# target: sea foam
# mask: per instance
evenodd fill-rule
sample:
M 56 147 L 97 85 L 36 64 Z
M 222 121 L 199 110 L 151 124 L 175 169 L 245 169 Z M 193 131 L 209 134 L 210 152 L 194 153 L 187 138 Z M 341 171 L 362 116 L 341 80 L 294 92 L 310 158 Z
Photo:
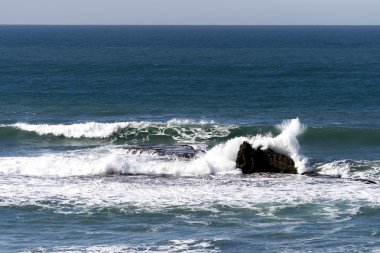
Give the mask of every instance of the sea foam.
M 69 138 L 79 138 L 83 137 L 88 138 L 106 138 L 117 132 L 121 129 L 131 126 L 138 127 L 142 127 L 148 123 L 142 122 L 122 122 L 108 123 L 90 122 L 87 123 L 80 123 L 67 125 L 61 124 L 49 125 L 51 124 L 37 124 L 17 123 L 11 126 L 22 130 L 31 132 L 35 132 L 40 135 L 47 135 L 49 134 L 57 136 L 63 136 Z

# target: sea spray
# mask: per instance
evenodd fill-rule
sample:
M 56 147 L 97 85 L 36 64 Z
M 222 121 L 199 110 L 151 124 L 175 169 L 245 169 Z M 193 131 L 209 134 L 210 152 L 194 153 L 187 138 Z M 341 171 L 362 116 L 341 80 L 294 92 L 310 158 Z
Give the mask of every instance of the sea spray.
M 271 133 L 263 135 L 258 134 L 258 135 L 251 137 L 237 137 L 216 146 L 206 153 L 204 157 L 199 159 L 208 166 L 203 166 L 208 169 L 209 173 L 225 173 L 234 169 L 236 157 L 240 145 L 245 141 L 249 142 L 253 147 L 258 148 L 260 145 L 263 149 L 270 148 L 290 156 L 295 162 L 298 173 L 306 172 L 307 168 L 306 165 L 308 160 L 300 154 L 300 146 L 296 137 L 305 132 L 306 128 L 297 118 L 290 120 L 286 120 L 280 125 L 278 127 L 282 132 L 274 138 Z
M 295 166 L 297 169 L 298 173 L 302 173 L 308 170 L 306 166 L 308 159 L 300 154 L 300 146 L 297 137 L 302 134 L 306 131 L 306 126 L 302 124 L 298 118 L 293 119 L 284 121 L 276 127 L 282 132 L 278 135 L 273 137 L 271 133 L 264 135 L 257 135 L 247 141 L 255 148 L 257 148 L 260 146 L 264 149 L 270 148 L 278 152 L 282 153 L 291 157 L 295 162 Z

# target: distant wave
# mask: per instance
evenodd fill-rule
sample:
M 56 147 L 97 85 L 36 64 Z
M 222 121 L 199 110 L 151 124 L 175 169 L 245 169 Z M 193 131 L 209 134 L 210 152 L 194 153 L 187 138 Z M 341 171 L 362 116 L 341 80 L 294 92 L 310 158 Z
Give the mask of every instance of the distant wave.
M 0 142 L 5 139 L 10 142 L 24 143 L 32 139 L 37 146 L 39 142 L 47 142 L 51 143 L 56 142 L 60 145 L 73 142 L 77 145 L 97 142 L 117 144 L 142 144 L 146 145 L 167 144 L 204 144 L 212 146 L 229 140 L 238 137 L 245 137 L 250 138 L 253 136 L 270 134 L 274 136 L 280 134 L 282 130 L 279 126 L 258 126 L 242 125 L 220 124 L 213 121 L 197 121 L 185 119 L 173 119 L 166 122 L 132 121 L 107 123 L 99 122 L 91 122 L 71 124 L 39 124 L 19 123 L 7 125 L 0 125 Z M 334 149 L 338 150 L 343 147 L 376 147 L 380 146 L 380 129 L 357 128 L 330 126 L 323 127 L 308 127 L 299 139 L 300 144 L 310 147 Z
M 175 141 L 184 142 L 194 142 L 206 140 L 213 138 L 224 137 L 230 135 L 230 129 L 235 128 L 233 125 L 224 125 L 216 124 L 212 121 L 197 121 L 189 120 L 173 119 L 166 122 L 152 122 L 144 121 L 138 122 L 134 121 L 128 122 L 119 122 L 109 123 L 93 122 L 70 124 L 38 124 L 18 123 L 10 125 L 2 125 L 3 131 L 7 130 L 3 128 L 8 128 L 34 133 L 41 136 L 47 135 L 77 139 L 82 138 L 94 138 L 103 139 L 108 138 L 130 140 L 137 142 L 146 142 L 153 138 L 168 137 Z M 0 129 L 0 139 L 1 137 L 1 127 Z M 10 130 L 6 133 L 9 135 Z
M 59 124 L 55 125 L 43 124 L 37 124 L 17 123 L 13 125 L 8 125 L 25 131 L 34 132 L 40 135 L 48 135 L 63 136 L 69 138 L 106 138 L 110 136 L 114 133 L 117 133 L 120 129 L 125 128 L 131 126 L 139 127 L 143 125 L 143 123 L 128 122 L 108 123 L 104 123 L 91 122 L 87 123 L 80 123 L 68 125 Z

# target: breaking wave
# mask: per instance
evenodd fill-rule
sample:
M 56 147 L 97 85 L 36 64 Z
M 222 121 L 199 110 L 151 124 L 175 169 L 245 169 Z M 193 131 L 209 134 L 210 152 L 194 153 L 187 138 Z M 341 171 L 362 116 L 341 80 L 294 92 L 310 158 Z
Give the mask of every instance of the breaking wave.
M 269 132 L 273 135 L 281 134 L 283 128 L 280 126 L 260 126 L 240 125 L 220 124 L 213 121 L 199 121 L 183 119 L 173 119 L 166 122 L 133 121 L 106 123 L 98 122 L 91 122 L 71 124 L 38 124 L 20 123 L 5 125 L 0 125 L 0 142 L 5 141 L 14 141 L 21 145 L 24 142 L 33 141 L 36 146 L 41 142 L 58 142 L 60 145 L 84 142 L 84 144 L 100 142 L 101 143 L 108 142 L 114 144 L 142 144 L 146 145 L 167 144 L 188 144 L 205 143 L 208 145 L 213 145 L 225 142 L 236 137 L 245 136 L 266 136 Z M 327 149 L 338 150 L 350 147 L 354 148 L 359 146 L 369 148 L 376 148 L 380 146 L 380 129 L 342 127 L 330 126 L 322 127 L 308 127 L 307 131 L 299 138 L 299 142 L 303 145 L 323 150 Z M 302 129 L 297 129 L 296 125 L 293 129 L 302 132 Z
M 303 173 L 306 169 L 307 159 L 300 154 L 300 148 L 297 137 L 305 131 L 305 126 L 301 124 L 298 118 L 285 121 L 277 127 L 281 133 L 275 136 L 270 133 L 264 134 L 258 134 L 251 137 L 247 136 L 235 137 L 216 145 L 205 152 L 197 155 L 194 159 L 183 159 L 176 157 L 167 157 L 157 156 L 150 154 L 129 154 L 124 149 L 119 146 L 103 146 L 98 148 L 51 153 L 33 157 L 0 157 L 0 173 L 5 174 L 20 175 L 47 176 L 65 176 L 88 175 L 111 174 L 180 175 L 198 175 L 217 174 L 240 173 L 235 167 L 235 161 L 240 144 L 244 141 L 248 141 L 254 147 L 262 146 L 264 148 L 270 148 L 290 156 L 294 160 L 299 173 Z M 66 128 L 67 133 L 71 132 Z
M 135 143 L 141 143 L 148 142 L 155 139 L 164 143 L 166 138 L 168 143 L 175 141 L 185 143 L 205 141 L 214 138 L 219 138 L 229 136 L 230 130 L 237 127 L 230 125 L 226 125 L 216 124 L 212 121 L 200 121 L 173 119 L 166 122 L 150 122 L 146 121 L 136 122 L 137 121 L 107 123 L 93 122 L 70 124 L 38 124 L 18 123 L 10 125 L 4 125 L 0 126 L 0 137 L 2 136 L 1 131 L 5 134 L 9 135 L 12 131 L 16 130 L 33 133 L 39 136 L 52 136 L 76 139 L 82 138 L 97 139 L 103 139 L 110 138 L 114 140 L 126 140 Z M 13 135 L 18 135 L 14 131 Z
M 316 169 L 321 173 L 324 174 L 336 176 L 341 176 L 344 178 L 359 178 L 380 179 L 380 160 L 374 161 L 370 161 L 364 160 L 360 161 L 346 160 L 339 160 L 325 163 L 319 163 L 315 164 Z

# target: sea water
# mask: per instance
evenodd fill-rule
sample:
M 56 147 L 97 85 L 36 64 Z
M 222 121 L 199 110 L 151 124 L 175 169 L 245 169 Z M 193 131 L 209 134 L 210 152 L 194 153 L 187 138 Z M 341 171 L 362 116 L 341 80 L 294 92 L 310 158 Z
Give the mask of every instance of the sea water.
M 293 26 L 0 26 L 0 252 L 380 252 L 380 79 L 380 28 L 375 26 L 341 27 Z M 246 140 L 255 147 L 271 148 L 294 159 L 299 175 L 260 174 L 244 175 L 234 167 L 239 145 Z M 167 148 L 174 145 L 187 145 L 199 151 L 193 159 L 149 152 L 149 146 Z M 335 177 L 306 177 L 301 173 L 314 171 Z M 144 147 L 144 152 L 128 152 L 128 147 Z M 369 179 L 379 184 L 368 184 L 354 179 Z

